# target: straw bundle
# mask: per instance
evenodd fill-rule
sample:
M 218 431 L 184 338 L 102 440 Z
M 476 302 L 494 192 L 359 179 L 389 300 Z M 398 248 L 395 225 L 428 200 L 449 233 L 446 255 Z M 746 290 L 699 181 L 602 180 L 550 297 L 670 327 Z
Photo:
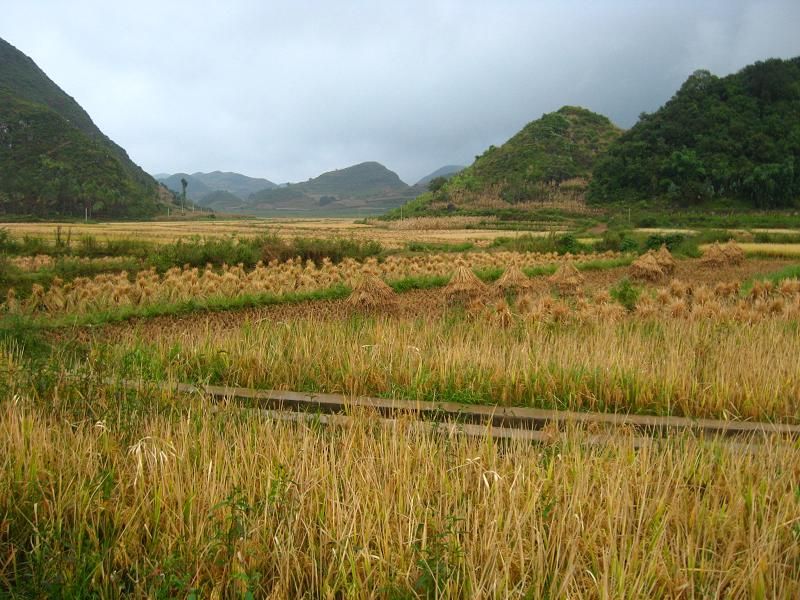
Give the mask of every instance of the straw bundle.
M 647 252 L 631 264 L 630 271 L 631 277 L 638 280 L 647 281 L 658 281 L 666 274 L 659 264 L 654 253 Z
M 530 279 L 524 273 L 518 265 L 514 264 L 507 268 L 495 284 L 495 288 L 504 293 L 512 292 L 517 293 L 523 292 L 529 290 L 532 286 Z
M 564 262 L 558 269 L 548 280 L 553 287 L 562 295 L 572 295 L 577 294 L 584 279 L 582 275 L 573 264 L 569 262 Z
M 488 291 L 487 286 L 475 275 L 471 269 L 464 265 L 457 266 L 457 268 L 450 281 L 444 289 L 444 295 L 449 302 L 466 302 L 486 295 Z
M 666 275 L 671 275 L 674 273 L 676 266 L 676 262 L 666 245 L 662 245 L 658 251 L 653 254 L 656 261 Z
M 397 296 L 393 289 L 378 277 L 372 274 L 366 274 L 357 280 L 350 295 L 346 300 L 346 304 L 352 307 L 368 309 L 383 309 L 392 308 L 397 305 Z

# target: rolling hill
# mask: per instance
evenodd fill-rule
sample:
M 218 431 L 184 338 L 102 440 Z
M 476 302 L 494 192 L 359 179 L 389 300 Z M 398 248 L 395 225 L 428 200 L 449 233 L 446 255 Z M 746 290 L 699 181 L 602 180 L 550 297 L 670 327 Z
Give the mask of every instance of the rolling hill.
M 424 188 L 434 179 L 441 177 L 449 178 L 466 168 L 465 166 L 457 165 L 446 165 L 423 177 L 414 184 L 414 187 L 420 188 Z
M 177 173 L 163 177 L 159 177 L 157 180 L 178 195 L 182 195 L 182 184 L 181 180 L 185 179 L 187 183 L 186 194 L 188 198 L 200 205 L 204 205 L 203 198 L 216 190 L 208 186 L 199 179 L 186 173 Z
M 213 171 L 209 173 L 197 172 L 193 173 L 159 174 L 156 178 L 170 189 L 179 194 L 182 192 L 181 178 L 186 179 L 187 183 L 187 197 L 195 201 L 200 205 L 207 206 L 220 200 L 222 196 L 217 194 L 211 201 L 208 197 L 214 192 L 226 192 L 228 196 L 225 202 L 229 204 L 232 200 L 229 195 L 235 196 L 239 200 L 238 204 L 242 204 L 249 195 L 265 189 L 271 189 L 278 186 L 265 178 L 255 178 L 232 172 Z
M 365 162 L 345 168 L 324 173 L 305 182 L 290 184 L 281 187 L 262 190 L 248 197 L 248 207 L 259 212 L 269 211 L 334 212 L 378 212 L 401 205 L 415 196 L 413 189 L 402 181 L 397 174 L 376 162 Z
M 160 197 L 157 182 L 133 162 L 124 150 L 103 134 L 77 102 L 62 90 L 27 56 L 0 38 L 0 210 L 8 214 L 25 214 L 48 218 L 91 215 L 96 218 L 126 218 L 151 216 L 160 210 Z
M 740 202 L 743 208 L 782 208 L 796 206 L 800 200 L 800 57 L 788 60 L 772 59 L 751 65 L 734 74 L 720 78 L 707 71 L 695 71 L 667 103 L 653 114 L 645 115 L 610 147 L 608 154 L 598 162 L 589 192 L 589 200 L 598 202 L 662 200 L 666 206 L 701 206 L 717 199 L 731 199 Z
M 422 214 L 444 210 L 491 211 L 507 209 L 524 210 L 532 204 L 562 199 L 582 199 L 596 160 L 622 132 L 606 117 L 578 107 L 565 106 L 555 112 L 546 114 L 527 125 L 500 147 L 491 146 L 468 167 L 453 176 L 436 191 L 423 194 L 406 207 L 406 214 Z

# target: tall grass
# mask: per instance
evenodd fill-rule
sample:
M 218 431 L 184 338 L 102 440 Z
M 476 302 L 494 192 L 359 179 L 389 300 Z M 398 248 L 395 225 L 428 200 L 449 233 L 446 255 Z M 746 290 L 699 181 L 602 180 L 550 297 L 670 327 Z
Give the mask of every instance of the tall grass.
M 800 372 L 795 366 L 800 347 L 796 321 L 768 320 L 750 324 L 732 324 L 711 320 L 628 320 L 518 325 L 506 328 L 453 313 L 429 320 L 354 317 L 342 320 L 305 318 L 288 321 L 245 323 L 241 329 L 221 330 L 190 327 L 164 334 L 146 327 L 126 333 L 107 352 L 107 360 L 122 366 L 126 377 L 219 383 L 252 387 L 366 395 L 389 395 L 420 400 L 446 400 L 570 409 L 796 421 L 800 410 Z M 105 348 L 102 335 L 95 347 Z
M 346 428 L 293 425 L 230 409 L 212 411 L 198 402 L 163 396 L 123 394 L 84 379 L 93 389 L 91 404 L 86 402 L 81 388 L 63 385 L 50 396 L 30 400 L 26 389 L 0 402 L 0 592 L 13 596 L 116 597 L 412 598 L 651 597 L 795 597 L 800 593 L 799 496 L 793 474 L 800 470 L 800 455 L 792 445 L 774 439 L 751 451 L 679 437 L 637 452 L 625 437 L 601 447 L 586 446 L 579 431 L 544 447 L 434 434 L 407 427 L 377 428 L 367 415 Z

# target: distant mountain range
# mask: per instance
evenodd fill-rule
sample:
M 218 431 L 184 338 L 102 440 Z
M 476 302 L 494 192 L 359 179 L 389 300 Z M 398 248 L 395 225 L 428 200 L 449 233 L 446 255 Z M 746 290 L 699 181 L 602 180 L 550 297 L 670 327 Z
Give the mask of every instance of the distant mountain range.
M 397 174 L 379 163 L 370 161 L 327 172 L 303 182 L 278 185 L 266 179 L 253 178 L 236 173 L 225 173 L 217 171 L 210 173 L 194 173 L 158 174 L 157 179 L 179 195 L 182 191 L 182 178 L 187 182 L 187 197 L 201 205 L 218 211 L 262 214 L 296 212 L 301 213 L 336 213 L 369 212 L 378 213 L 401 205 L 425 191 L 427 183 L 435 177 L 451 175 L 464 167 L 448 166 L 438 169 L 413 186 L 405 184 Z
M 124 218 L 152 216 L 163 209 L 163 204 L 170 202 L 171 196 L 158 186 L 155 180 L 132 161 L 124 150 L 103 134 L 80 105 L 62 90 L 27 56 L 0 38 L 0 213 L 30 215 L 47 218 L 83 216 L 87 214 L 97 218 Z
M 422 178 L 414 184 L 414 187 L 422 188 L 426 188 L 431 181 L 439 177 L 449 178 L 466 168 L 465 166 L 459 165 L 446 165 L 429 174 Z

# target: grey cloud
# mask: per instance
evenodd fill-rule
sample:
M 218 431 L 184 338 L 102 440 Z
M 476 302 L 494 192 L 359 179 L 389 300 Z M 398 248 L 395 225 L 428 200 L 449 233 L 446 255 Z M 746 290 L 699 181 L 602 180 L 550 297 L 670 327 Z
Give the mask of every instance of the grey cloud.
M 300 181 L 327 170 L 366 160 L 379 160 L 411 182 L 443 164 L 468 163 L 489 145 L 501 143 L 526 123 L 564 104 L 577 104 L 605 114 L 622 126 L 631 126 L 640 112 L 657 110 L 695 68 L 706 68 L 723 75 L 761 58 L 800 55 L 800 38 L 796 34 L 800 5 L 795 1 L 638 2 L 609 0 L 604 2 L 550 1 L 266 2 L 231 0 L 225 3 L 141 1 L 127 4 L 83 0 L 67 3 L 46 0 L 5 7 L 0 35 L 29 55 L 58 83 L 84 106 L 100 127 L 149 171 L 233 170 L 278 181 Z

